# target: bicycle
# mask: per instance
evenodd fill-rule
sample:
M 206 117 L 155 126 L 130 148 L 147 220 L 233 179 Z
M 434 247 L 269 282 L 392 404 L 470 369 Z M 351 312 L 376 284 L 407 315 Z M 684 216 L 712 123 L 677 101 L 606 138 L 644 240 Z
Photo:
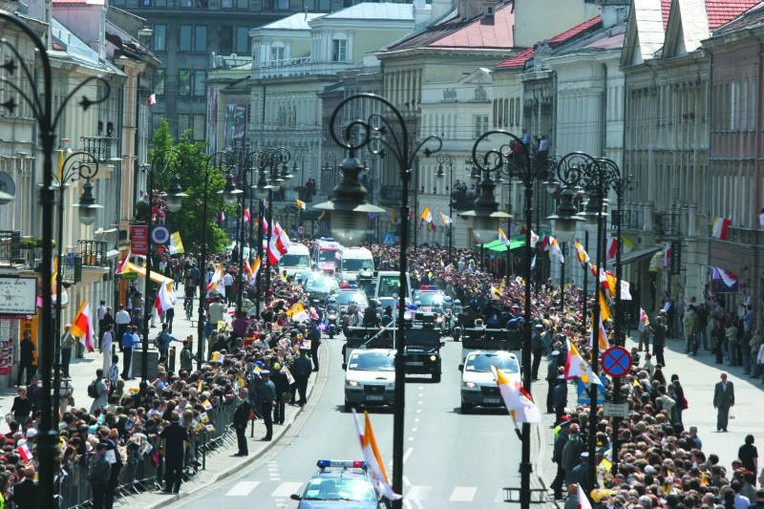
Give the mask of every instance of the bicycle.
M 193 297 L 188 297 L 188 296 L 184 298 L 184 308 L 186 316 L 186 319 L 190 320 L 192 318 L 193 314 Z

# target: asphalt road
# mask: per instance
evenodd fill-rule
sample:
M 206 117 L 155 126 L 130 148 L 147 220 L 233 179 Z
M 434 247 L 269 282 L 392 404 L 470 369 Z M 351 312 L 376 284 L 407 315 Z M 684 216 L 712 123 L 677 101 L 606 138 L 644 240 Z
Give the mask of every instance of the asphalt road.
M 433 384 L 426 378 L 409 377 L 406 390 L 404 473 L 404 508 L 495 507 L 504 504 L 502 487 L 519 484 L 517 469 L 520 456 L 520 444 L 508 415 L 503 411 L 465 415 L 459 414 L 459 398 L 461 344 L 448 341 L 443 350 L 443 376 L 440 384 Z M 211 509 L 248 506 L 264 509 L 297 507 L 297 502 L 289 499 L 291 493 L 300 493 L 315 470 L 316 459 L 361 459 L 360 449 L 351 414 L 341 412 L 344 399 L 344 373 L 341 368 L 341 339 L 324 340 L 326 347 L 322 367 L 325 385 L 317 384 L 312 399 L 295 423 L 274 447 L 258 461 L 211 489 L 169 507 L 196 509 Z M 370 416 L 382 456 L 391 476 L 393 415 L 390 410 L 371 410 Z

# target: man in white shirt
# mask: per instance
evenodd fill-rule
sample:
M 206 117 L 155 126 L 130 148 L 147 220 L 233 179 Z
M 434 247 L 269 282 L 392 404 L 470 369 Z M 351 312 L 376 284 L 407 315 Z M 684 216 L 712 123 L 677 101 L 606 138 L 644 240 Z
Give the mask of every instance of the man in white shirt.
M 99 321 L 103 320 L 104 317 L 107 311 L 106 301 L 105 300 L 101 300 L 99 306 L 97 310 L 97 317 Z
M 104 373 L 109 373 L 109 369 L 111 365 L 112 356 L 113 334 L 113 326 L 109 323 L 104 331 L 101 339 L 100 350 L 103 357 L 103 367 Z
M 130 313 L 126 310 L 124 305 L 120 305 L 120 307 L 115 317 L 115 322 L 117 325 L 117 337 L 120 339 L 119 344 L 120 351 L 122 351 L 122 344 L 121 340 L 127 330 L 127 328 L 131 322 L 131 318 Z
M 223 283 L 225 287 L 225 291 L 227 300 L 229 305 L 233 305 L 235 302 L 235 298 L 233 288 L 234 280 L 233 276 L 230 272 L 226 272 L 223 277 Z

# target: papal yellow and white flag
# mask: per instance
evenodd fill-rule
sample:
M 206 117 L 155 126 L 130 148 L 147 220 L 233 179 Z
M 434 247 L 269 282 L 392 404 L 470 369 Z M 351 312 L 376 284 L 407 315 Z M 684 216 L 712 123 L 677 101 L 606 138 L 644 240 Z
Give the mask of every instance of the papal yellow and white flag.
M 540 423 L 542 419 L 539 408 L 533 403 L 531 395 L 526 391 L 518 381 L 510 381 L 508 377 L 495 366 L 491 366 L 494 373 L 501 396 L 508 411 L 516 423 Z
M 394 492 L 387 476 L 381 456 L 378 449 L 369 417 L 368 412 L 364 411 L 364 428 L 362 429 L 355 409 L 353 409 L 353 415 L 356 428 L 360 441 L 362 453 L 370 471 L 372 479 L 377 489 L 383 496 L 389 500 L 400 500 L 402 496 Z
M 578 377 L 587 386 L 594 384 L 603 386 L 601 379 L 594 373 L 592 369 L 582 356 L 574 344 L 568 338 L 567 342 L 568 346 L 568 350 L 564 374 L 566 380 Z

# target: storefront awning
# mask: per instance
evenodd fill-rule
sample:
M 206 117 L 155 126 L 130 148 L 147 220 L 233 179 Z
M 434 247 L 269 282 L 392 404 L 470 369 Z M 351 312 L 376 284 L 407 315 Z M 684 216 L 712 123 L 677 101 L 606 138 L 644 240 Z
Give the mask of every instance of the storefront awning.
M 174 283 L 173 279 L 165 276 L 158 272 L 151 270 L 151 281 L 152 281 L 158 284 L 166 283 L 169 285 Z M 146 272 L 144 267 L 135 264 L 128 261 L 125 272 L 135 272 L 140 276 L 145 278 Z
M 628 253 L 623 254 L 621 257 L 621 264 L 633 263 L 652 256 L 657 252 L 663 249 L 659 246 L 654 246 L 649 248 L 639 250 L 635 250 Z

